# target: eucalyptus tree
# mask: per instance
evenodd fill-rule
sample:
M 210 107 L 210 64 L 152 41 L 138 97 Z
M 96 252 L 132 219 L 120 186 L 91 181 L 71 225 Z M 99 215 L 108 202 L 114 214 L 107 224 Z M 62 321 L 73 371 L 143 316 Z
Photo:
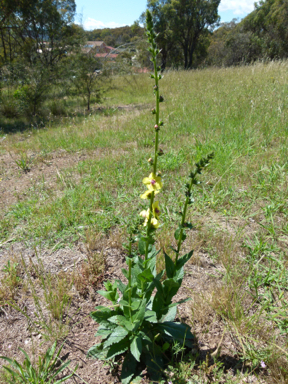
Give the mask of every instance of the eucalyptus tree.
M 165 67 L 167 58 L 171 51 L 179 47 L 182 53 L 183 61 L 183 65 L 185 69 L 191 69 L 193 66 L 193 56 L 199 47 L 202 37 L 208 35 L 218 23 L 220 19 L 218 12 L 218 7 L 221 0 L 148 0 L 147 6 L 152 14 L 155 25 L 155 29 L 158 34 L 157 39 L 158 46 L 162 49 L 162 67 Z

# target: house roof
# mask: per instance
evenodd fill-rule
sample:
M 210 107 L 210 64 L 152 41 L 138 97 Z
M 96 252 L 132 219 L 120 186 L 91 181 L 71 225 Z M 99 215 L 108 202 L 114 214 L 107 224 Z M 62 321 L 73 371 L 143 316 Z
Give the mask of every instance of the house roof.
M 117 58 L 118 56 L 118 54 L 101 53 L 100 53 L 98 53 L 94 56 L 100 58 L 106 58 L 104 57 L 111 58 Z
M 106 46 L 106 44 L 102 41 L 87 41 L 85 45 L 85 47 L 88 47 L 93 48 L 98 46 L 102 46 L 102 45 Z

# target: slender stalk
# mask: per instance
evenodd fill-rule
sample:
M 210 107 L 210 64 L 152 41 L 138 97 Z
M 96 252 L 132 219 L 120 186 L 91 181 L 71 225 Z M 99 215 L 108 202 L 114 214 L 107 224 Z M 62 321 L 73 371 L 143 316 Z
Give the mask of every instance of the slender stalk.
M 159 131 L 156 127 L 159 127 L 160 121 L 160 104 L 159 100 L 160 96 L 159 91 L 159 81 L 157 65 L 157 55 L 154 51 L 153 58 L 154 68 L 155 88 L 156 104 L 155 125 L 155 150 L 154 155 L 153 172 L 156 176 L 157 172 L 158 149 L 159 145 Z M 151 231 L 152 208 L 155 196 L 155 195 L 154 191 L 151 195 L 150 199 L 149 214 L 147 225 L 147 230 L 146 234 L 148 239 Z M 147 261 L 148 257 L 149 243 L 147 239 L 145 253 L 145 261 Z
M 201 171 L 209 164 L 210 160 L 214 157 L 214 153 L 210 153 L 206 158 L 204 157 L 197 163 L 195 164 L 197 169 L 188 176 L 191 178 L 191 182 L 186 184 L 186 198 L 184 208 L 182 214 L 182 218 L 180 226 L 180 232 L 177 246 L 177 250 L 175 264 L 175 266 L 178 260 L 181 248 L 181 246 L 183 242 L 182 237 L 183 239 L 183 232 L 184 230 L 187 211 L 188 205 L 192 203 L 191 194 L 191 192 L 193 184 L 197 185 L 198 184 L 197 177 L 198 174 L 201 174 Z
M 190 198 L 187 195 L 186 199 L 183 212 L 182 214 L 181 227 L 177 248 L 176 258 L 175 263 L 176 264 L 178 260 L 181 248 L 182 242 L 184 241 L 182 241 L 184 226 L 186 218 L 187 210 Z M 189 191 L 191 191 L 193 180 L 192 180 L 190 185 L 189 187 Z
M 147 261 L 148 257 L 149 244 L 148 240 L 151 230 L 151 226 L 152 212 L 152 208 L 154 200 L 154 195 L 155 197 L 154 190 L 151 195 L 150 202 L 149 211 L 149 215 L 147 225 L 147 239 L 145 251 L 145 261 Z
M 133 260 L 129 259 L 129 274 L 128 278 L 129 294 L 129 311 L 131 322 L 132 320 L 131 303 L 131 277 L 132 261 Z
M 159 125 L 160 121 L 160 109 L 159 96 L 160 98 L 159 89 L 159 81 L 158 76 L 157 63 L 156 56 L 155 54 L 154 61 L 154 72 L 156 91 L 156 113 L 155 117 L 156 121 L 155 122 L 158 127 Z M 155 135 L 155 147 L 154 164 L 153 171 L 156 176 L 157 168 L 158 153 L 159 137 L 159 132 L 160 131 L 156 130 Z

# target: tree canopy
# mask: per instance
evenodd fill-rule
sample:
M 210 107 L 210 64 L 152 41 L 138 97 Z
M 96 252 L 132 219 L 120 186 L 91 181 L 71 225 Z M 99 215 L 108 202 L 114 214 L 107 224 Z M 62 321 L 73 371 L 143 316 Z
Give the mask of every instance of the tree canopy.
M 53 65 L 65 52 L 69 51 L 75 43 L 75 29 L 72 24 L 76 8 L 75 0 L 0 0 L 0 16 L 1 20 L 0 29 L 0 42 L 1 46 L 0 51 L 1 59 L 2 63 L 11 62 L 20 56 L 31 62 L 36 58 L 46 65 Z
M 201 39 L 210 33 L 219 21 L 218 8 L 220 0 L 148 0 L 147 6 L 152 14 L 154 20 L 156 32 L 159 33 L 157 40 L 158 44 L 162 50 L 162 68 L 164 69 L 166 64 L 167 58 L 170 53 L 180 49 L 185 70 L 193 68 L 193 61 L 195 53 L 200 46 Z
M 229 23 L 222 23 L 219 29 L 214 32 L 210 39 L 210 46 L 208 52 L 208 56 L 206 63 L 211 65 L 233 65 L 241 63 L 250 63 L 259 59 L 282 59 L 288 57 L 288 0 L 264 0 L 255 4 L 255 9 L 241 21 L 233 20 Z

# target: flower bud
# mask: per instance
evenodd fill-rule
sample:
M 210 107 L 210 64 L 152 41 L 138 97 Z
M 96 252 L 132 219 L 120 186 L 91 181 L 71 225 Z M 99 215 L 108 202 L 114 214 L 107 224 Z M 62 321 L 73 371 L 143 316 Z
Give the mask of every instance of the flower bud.
M 162 172 L 160 171 L 158 171 L 157 175 L 158 177 L 162 177 Z
M 154 125 L 155 131 L 159 131 L 160 129 L 158 125 L 156 123 L 155 127 Z
M 154 107 L 151 111 L 151 112 L 154 116 L 156 113 L 156 109 Z
M 152 165 L 153 165 L 154 161 L 153 158 L 149 158 L 148 161 L 149 164 Z
M 160 156 L 164 155 L 164 153 L 162 149 L 159 149 L 158 154 L 158 156 Z
M 163 96 L 160 96 L 159 98 L 159 102 L 163 102 L 164 100 Z
M 157 91 L 158 90 L 158 86 L 156 85 L 153 87 L 154 91 Z

